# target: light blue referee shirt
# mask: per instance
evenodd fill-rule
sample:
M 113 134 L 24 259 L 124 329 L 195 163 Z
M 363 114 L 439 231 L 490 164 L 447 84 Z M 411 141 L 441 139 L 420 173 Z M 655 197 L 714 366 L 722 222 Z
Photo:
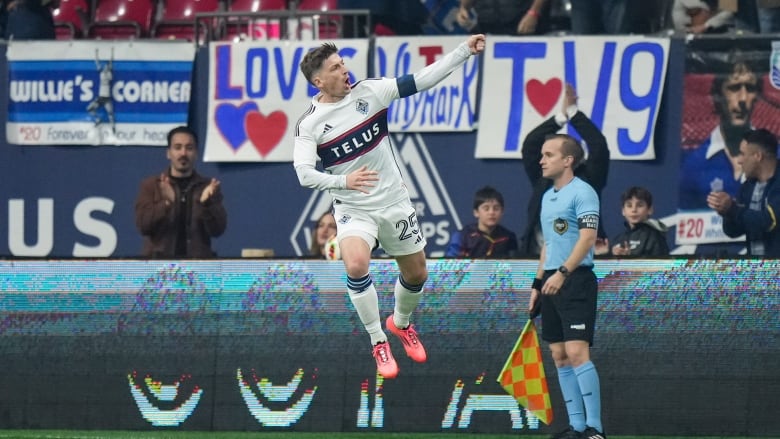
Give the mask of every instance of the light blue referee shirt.
M 580 228 L 591 228 L 597 231 L 599 219 L 599 202 L 598 195 L 592 187 L 577 176 L 572 181 L 559 190 L 552 187 L 545 192 L 542 199 L 541 220 L 541 226 L 546 248 L 546 258 L 543 266 L 545 270 L 555 270 L 567 260 L 574 248 L 579 236 Z M 593 266 L 594 250 L 592 247 L 580 265 Z M 573 270 L 577 267 L 568 267 Z

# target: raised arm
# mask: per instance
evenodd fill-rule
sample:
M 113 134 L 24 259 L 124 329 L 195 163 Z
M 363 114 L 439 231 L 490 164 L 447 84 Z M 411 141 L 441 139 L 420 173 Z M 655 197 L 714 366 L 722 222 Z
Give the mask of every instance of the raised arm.
M 435 62 L 425 67 L 412 75 L 406 75 L 398 78 L 399 95 L 402 98 L 430 88 L 434 86 L 443 80 L 457 68 L 461 66 L 471 55 L 475 55 L 483 52 L 485 47 L 485 36 L 481 34 L 477 34 L 471 36 L 454 50 Z
M 541 149 L 547 137 L 556 133 L 566 124 L 568 119 L 576 113 L 576 104 L 577 98 L 575 90 L 570 84 L 566 84 L 562 105 L 559 113 L 544 122 L 535 128 L 528 134 L 524 140 L 522 148 L 523 162 L 527 176 L 533 185 L 542 178 L 541 167 L 538 165 L 541 158 Z
M 581 175 L 599 194 L 606 185 L 609 165 L 610 155 L 606 139 L 600 130 L 577 106 L 578 97 L 575 89 L 572 85 L 567 83 L 565 87 L 563 106 L 560 113 L 556 117 L 558 125 L 562 126 L 568 122 L 577 132 L 588 147 L 588 159 L 583 170 L 585 175 Z
M 578 110 L 570 120 L 569 122 L 580 135 L 583 140 L 587 145 L 589 154 L 586 164 L 586 172 L 585 179 L 600 193 L 607 183 L 610 158 L 610 154 L 606 139 L 599 129 L 585 114 Z
M 534 0 L 528 10 L 517 25 L 517 33 L 521 35 L 528 34 L 533 34 L 537 29 L 539 23 L 540 15 L 548 0 Z

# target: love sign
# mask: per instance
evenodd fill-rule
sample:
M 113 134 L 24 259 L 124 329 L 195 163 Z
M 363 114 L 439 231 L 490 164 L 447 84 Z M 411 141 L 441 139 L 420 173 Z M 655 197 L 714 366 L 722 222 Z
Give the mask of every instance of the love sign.
M 314 41 L 252 41 L 237 43 L 216 42 L 210 45 L 208 121 L 204 152 L 204 161 L 236 162 L 262 161 L 285 162 L 292 161 L 295 123 L 309 106 L 316 89 L 309 85 L 299 68 L 299 64 L 307 52 L 322 43 Z M 333 40 L 339 50 L 339 54 L 352 72 L 350 78 L 352 82 L 365 78 L 368 60 L 368 40 Z

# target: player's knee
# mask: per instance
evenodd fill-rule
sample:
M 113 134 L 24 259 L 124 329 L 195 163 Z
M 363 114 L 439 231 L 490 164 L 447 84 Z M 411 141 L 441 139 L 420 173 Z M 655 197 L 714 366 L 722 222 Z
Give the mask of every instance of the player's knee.
M 369 269 L 369 264 L 358 261 L 353 260 L 349 261 L 345 261 L 345 265 L 346 271 L 348 276 L 354 278 L 360 278 L 364 276 L 368 273 Z
M 424 284 L 427 280 L 428 276 L 427 267 L 423 266 L 419 268 L 414 270 L 408 270 L 409 272 L 402 273 L 403 280 L 408 284 L 413 285 L 420 285 Z
M 428 278 L 428 273 L 427 268 L 423 265 L 420 272 L 418 274 L 416 281 L 417 284 L 422 284 L 426 282 Z

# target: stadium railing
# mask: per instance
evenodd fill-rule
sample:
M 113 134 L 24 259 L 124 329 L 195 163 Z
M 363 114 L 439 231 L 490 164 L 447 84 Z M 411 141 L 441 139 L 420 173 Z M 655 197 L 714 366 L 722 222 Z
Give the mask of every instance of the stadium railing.
M 196 36 L 199 29 L 206 28 L 205 38 L 195 40 L 196 47 L 206 44 L 213 40 L 230 40 L 291 39 L 295 40 L 329 38 L 342 38 L 358 36 L 364 38 L 373 34 L 370 9 L 336 9 L 327 11 L 280 10 L 253 12 L 241 12 L 233 11 L 202 13 L 195 14 L 193 24 Z

